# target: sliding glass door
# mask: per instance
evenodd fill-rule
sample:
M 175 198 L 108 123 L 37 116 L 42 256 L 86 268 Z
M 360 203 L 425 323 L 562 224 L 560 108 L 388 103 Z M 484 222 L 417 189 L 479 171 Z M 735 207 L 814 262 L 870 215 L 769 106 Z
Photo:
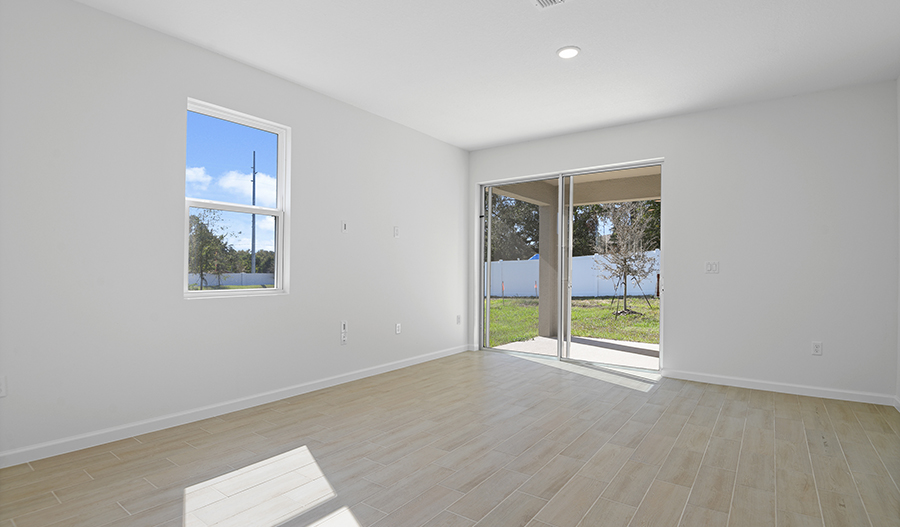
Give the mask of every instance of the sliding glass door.
M 565 297 L 562 301 L 562 318 L 565 330 L 559 358 L 631 368 L 659 370 L 660 301 L 658 289 L 661 169 L 659 165 L 633 169 L 568 175 L 563 178 L 563 193 L 562 223 L 565 234 L 562 248 Z
M 483 274 L 484 278 L 483 347 L 553 356 L 558 356 L 559 312 L 558 277 L 558 178 L 484 188 L 484 223 Z
M 557 357 L 564 360 L 611 364 L 640 369 L 659 369 L 659 235 L 661 166 L 657 164 L 623 169 L 564 174 L 551 178 L 484 187 L 483 300 L 483 347 Z

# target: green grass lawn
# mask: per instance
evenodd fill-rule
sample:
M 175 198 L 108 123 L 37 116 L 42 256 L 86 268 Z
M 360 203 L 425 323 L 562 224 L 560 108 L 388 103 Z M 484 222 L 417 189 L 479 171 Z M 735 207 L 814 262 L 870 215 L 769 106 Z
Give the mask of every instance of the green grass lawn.
M 623 308 L 621 298 L 618 299 L 618 309 L 616 299 L 608 296 L 598 298 L 575 298 L 572 302 L 572 336 L 592 337 L 636 342 L 659 343 L 659 299 L 655 297 L 628 297 L 629 309 L 642 314 L 614 317 L 615 310 Z M 538 335 L 538 299 L 531 297 L 491 298 L 491 325 L 490 346 L 497 346 L 512 342 L 528 340 Z

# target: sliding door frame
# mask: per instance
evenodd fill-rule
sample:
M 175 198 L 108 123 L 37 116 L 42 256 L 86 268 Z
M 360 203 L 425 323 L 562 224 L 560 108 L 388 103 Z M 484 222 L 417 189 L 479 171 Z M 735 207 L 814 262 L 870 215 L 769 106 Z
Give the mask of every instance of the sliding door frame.
M 478 348 L 491 350 L 490 343 L 490 296 L 491 219 L 493 187 L 535 181 L 547 180 L 556 178 L 558 182 L 557 239 L 558 291 L 557 336 L 557 360 L 567 361 L 571 346 L 571 280 L 574 204 L 574 176 L 656 166 L 662 170 L 665 158 L 653 158 L 637 161 L 597 166 L 562 172 L 554 172 L 485 182 L 479 184 L 482 226 L 479 236 L 479 268 L 480 298 L 478 304 L 480 344 Z M 663 306 L 662 257 L 660 263 L 660 372 L 662 369 L 662 310 Z
M 562 360 L 569 357 L 572 333 L 571 329 L 572 269 L 573 247 L 574 189 L 574 175 L 560 175 L 559 186 L 559 198 L 560 202 L 558 223 L 559 255 L 559 261 L 558 265 L 560 282 L 559 289 L 560 300 L 559 305 L 558 358 Z
M 481 186 L 481 196 L 482 226 L 480 243 L 481 277 L 482 291 L 480 305 L 483 312 L 480 319 L 481 348 L 490 347 L 485 345 L 490 343 L 490 310 L 491 274 L 490 270 L 492 233 L 491 226 L 491 214 L 493 203 L 493 186 Z

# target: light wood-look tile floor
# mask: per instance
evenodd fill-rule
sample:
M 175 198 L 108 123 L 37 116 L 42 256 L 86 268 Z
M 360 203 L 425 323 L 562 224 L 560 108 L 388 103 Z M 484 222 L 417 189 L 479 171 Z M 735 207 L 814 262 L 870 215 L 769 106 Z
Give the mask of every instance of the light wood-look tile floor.
M 494 351 L 466 353 L 234 413 L 0 470 L 0 527 L 99 526 L 390 526 L 464 527 L 473 525 L 546 527 L 603 526 L 824 526 L 879 527 L 900 525 L 900 415 L 895 408 L 665 379 L 640 390 L 605 381 L 592 369 L 564 368 Z

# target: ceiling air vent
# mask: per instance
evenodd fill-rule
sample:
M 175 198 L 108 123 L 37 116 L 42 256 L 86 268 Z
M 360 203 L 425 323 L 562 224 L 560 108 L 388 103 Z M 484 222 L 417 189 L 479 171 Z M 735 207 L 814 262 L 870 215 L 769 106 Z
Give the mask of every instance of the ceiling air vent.
M 536 0 L 536 5 L 541 8 L 545 8 L 564 3 L 566 0 Z

